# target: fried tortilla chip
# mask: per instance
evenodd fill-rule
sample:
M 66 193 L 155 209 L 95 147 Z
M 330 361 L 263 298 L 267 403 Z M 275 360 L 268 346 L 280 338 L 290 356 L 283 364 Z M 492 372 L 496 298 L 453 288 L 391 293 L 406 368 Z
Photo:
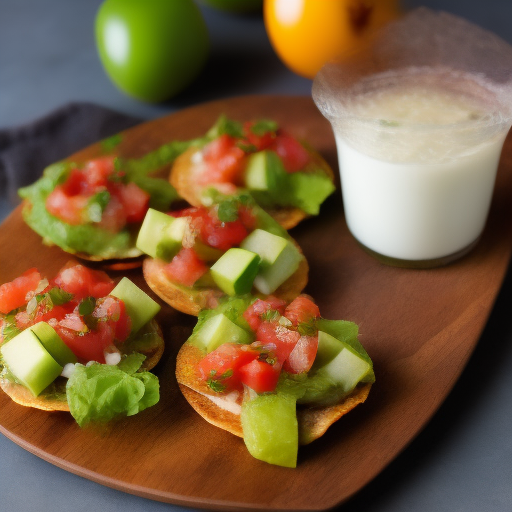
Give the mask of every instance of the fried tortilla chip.
M 186 342 L 178 353 L 176 365 L 176 377 L 182 394 L 196 412 L 213 425 L 223 429 L 239 437 L 244 437 L 240 419 L 240 415 L 220 407 L 211 399 L 212 393 L 206 383 L 198 378 L 196 372 L 197 365 L 203 356 L 201 350 Z M 308 444 L 322 436 L 330 426 L 358 405 L 365 401 L 369 393 L 372 384 L 359 384 L 353 392 L 338 404 L 327 406 L 297 406 L 297 413 L 299 436 L 299 444 L 304 445 Z M 241 405 L 242 398 L 241 393 L 236 404 Z
M 194 156 L 198 149 L 194 147 L 191 147 L 177 158 L 172 166 L 169 178 L 170 183 L 174 186 L 180 196 L 187 201 L 193 206 L 200 206 L 202 203 L 201 198 L 203 189 L 206 187 L 201 181 L 201 176 L 204 170 L 204 166 L 201 162 L 195 163 Z M 310 215 L 296 207 L 283 206 L 280 207 L 265 209 L 281 226 L 288 230 L 294 227 Z M 334 183 L 334 174 L 332 168 L 320 154 L 308 146 L 306 146 L 312 158 L 311 163 L 301 172 L 317 172 L 320 168 Z
M 149 287 L 163 300 L 175 309 L 184 313 L 197 316 L 201 310 L 215 308 L 219 298 L 224 296 L 223 292 L 215 287 L 188 287 L 175 283 L 167 277 L 164 268 L 166 264 L 163 260 L 148 258 L 143 263 L 143 275 Z M 308 283 L 309 265 L 304 257 L 299 264 L 297 271 L 284 282 L 272 295 L 289 302 L 299 295 Z M 262 294 L 254 293 L 254 297 L 265 298 Z
M 66 385 L 67 379 L 59 377 L 49 386 L 38 396 L 34 396 L 28 388 L 4 378 L 0 378 L 0 387 L 12 400 L 20 405 L 39 409 L 47 411 L 70 411 L 66 398 Z M 152 320 L 134 336 L 127 339 L 121 350 L 124 354 L 136 352 L 143 353 L 146 357 L 143 363 L 141 369 L 149 371 L 158 363 L 162 356 L 164 349 L 164 341 L 162 332 L 160 327 L 156 321 Z

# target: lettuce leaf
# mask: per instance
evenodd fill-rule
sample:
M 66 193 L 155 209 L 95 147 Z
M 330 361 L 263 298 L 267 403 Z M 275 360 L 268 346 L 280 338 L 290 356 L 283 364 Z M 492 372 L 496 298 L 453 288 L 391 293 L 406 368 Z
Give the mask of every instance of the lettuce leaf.
M 66 386 L 67 401 L 72 415 L 81 427 L 93 422 L 106 422 L 120 415 L 131 416 L 159 402 L 159 382 L 157 377 L 149 372 L 137 372 L 146 357 L 140 354 L 131 354 L 125 358 L 116 366 L 100 364 L 94 364 L 87 366 L 76 364 L 74 373 L 69 379 Z

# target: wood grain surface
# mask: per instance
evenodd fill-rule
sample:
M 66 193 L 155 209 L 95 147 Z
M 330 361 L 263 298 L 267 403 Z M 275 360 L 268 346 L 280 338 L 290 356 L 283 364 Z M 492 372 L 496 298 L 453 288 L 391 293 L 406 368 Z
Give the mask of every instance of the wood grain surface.
M 346 501 L 390 463 L 430 419 L 454 385 L 478 341 L 502 281 L 510 257 L 512 242 L 512 147 L 508 141 L 503 154 L 488 225 L 479 244 L 468 256 L 446 267 L 428 270 L 408 270 L 384 266 L 361 250 L 346 228 L 339 189 L 324 205 L 319 218 L 309 219 L 292 231 L 310 263 L 310 282 L 305 290 L 315 297 L 325 318 L 352 320 L 360 325 L 361 340 L 374 362 L 377 380 L 367 401 L 330 428 L 323 438 L 300 449 L 297 469 L 278 468 L 253 459 L 240 439 L 203 421 L 181 396 L 174 375 L 176 352 L 191 333 L 195 320 L 164 305 L 159 316 L 166 342 L 164 357 L 155 370 L 161 382 L 161 403 L 134 417 L 118 421 L 108 427 L 80 429 L 68 413 L 47 413 L 18 406 L 2 393 L 0 397 L 0 431 L 22 447 L 57 466 L 110 487 L 155 500 L 193 507 L 226 510 L 325 510 Z M 139 156 L 170 140 L 201 136 L 221 112 L 241 120 L 259 117 L 274 118 L 297 137 L 306 138 L 337 169 L 334 139 L 329 125 L 308 97 L 253 96 L 236 98 L 205 104 L 144 124 L 127 131 L 119 150 L 123 156 Z M 34 265 L 50 278 L 70 257 L 57 248 L 43 246 L 39 237 L 24 225 L 18 207 L 0 227 L 0 282 L 7 282 Z M 115 280 L 125 274 L 147 290 L 138 269 L 110 273 Z M 73 156 L 74 161 L 98 155 L 99 146 L 93 146 Z

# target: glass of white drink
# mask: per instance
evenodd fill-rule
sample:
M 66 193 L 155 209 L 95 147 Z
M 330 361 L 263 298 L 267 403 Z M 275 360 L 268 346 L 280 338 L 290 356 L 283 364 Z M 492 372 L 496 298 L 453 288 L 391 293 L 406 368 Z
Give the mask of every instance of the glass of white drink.
M 388 264 L 411 267 L 432 267 L 448 263 L 469 252 L 479 240 L 487 219 L 502 147 L 512 121 L 512 48 L 497 37 L 455 16 L 419 9 L 387 27 L 367 52 L 342 63 L 330 63 L 321 70 L 313 83 L 313 98 L 319 109 L 331 122 L 337 144 L 345 218 L 350 231 L 362 246 Z

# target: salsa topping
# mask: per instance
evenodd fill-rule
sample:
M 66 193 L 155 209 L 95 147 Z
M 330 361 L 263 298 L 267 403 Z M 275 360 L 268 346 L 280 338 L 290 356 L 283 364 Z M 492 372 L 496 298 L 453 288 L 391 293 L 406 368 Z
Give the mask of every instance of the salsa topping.
M 218 259 L 220 255 L 233 247 L 238 247 L 240 244 L 255 227 L 256 220 L 250 208 L 239 198 L 232 198 L 221 202 L 213 207 L 191 207 L 171 213 L 174 218 L 186 218 L 188 222 L 182 242 L 182 247 L 172 259 L 165 265 L 164 272 L 175 282 L 190 287 L 209 271 L 208 262 Z
M 202 159 L 205 165 L 205 170 L 200 179 L 203 185 L 214 183 L 233 183 L 239 186 L 244 186 L 244 174 L 247 164 L 247 156 L 253 153 L 267 150 L 274 151 L 279 157 L 286 173 L 294 173 L 302 170 L 310 163 L 311 159 L 309 152 L 295 138 L 279 127 L 274 121 L 266 120 L 258 120 L 237 125 L 233 122 L 224 132 L 205 145 L 202 151 Z
M 249 344 L 226 342 L 207 354 L 200 362 L 197 369 L 200 377 L 214 392 L 221 393 L 237 390 L 241 391 L 245 385 L 258 393 L 275 391 L 282 370 L 291 374 L 307 373 L 311 368 L 316 356 L 318 345 L 318 330 L 314 322 L 321 316 L 318 307 L 308 295 L 300 295 L 287 306 L 284 301 L 271 297 L 266 300 L 257 299 L 244 311 L 243 316 L 254 335 L 255 341 Z M 303 334 L 304 329 L 311 334 Z
M 149 206 L 150 194 L 131 181 L 126 181 L 126 174 L 118 168 L 116 157 L 109 156 L 88 161 L 83 168 L 73 167 L 64 182 L 56 186 L 46 199 L 46 208 L 50 214 L 71 225 L 93 223 L 109 231 L 117 232 L 124 228 L 127 224 L 141 222 Z
M 61 269 L 53 280 L 49 281 L 41 276 L 37 269 L 31 269 L 12 281 L 0 286 L 0 338 L 4 343 L 20 332 L 40 322 L 46 322 L 52 326 L 65 343 L 82 362 L 96 361 L 105 364 L 105 352 L 122 344 L 130 334 L 131 322 L 123 301 L 109 294 L 114 288 L 114 283 L 104 272 L 90 269 L 82 265 L 70 263 Z

